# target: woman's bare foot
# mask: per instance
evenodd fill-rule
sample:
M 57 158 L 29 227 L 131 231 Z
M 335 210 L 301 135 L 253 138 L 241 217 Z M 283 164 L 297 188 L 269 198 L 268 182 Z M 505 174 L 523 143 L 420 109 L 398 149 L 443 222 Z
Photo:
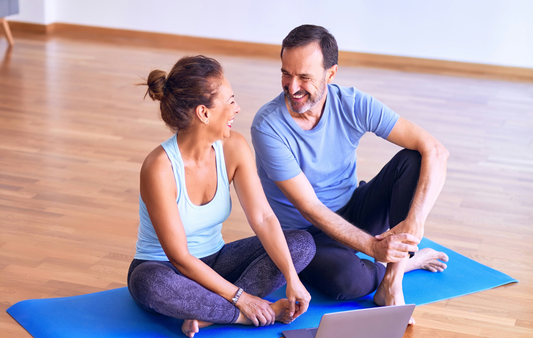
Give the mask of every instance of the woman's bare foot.
M 292 322 L 293 318 L 290 316 L 289 307 L 289 303 L 288 299 L 280 299 L 274 303 L 270 303 L 270 307 L 271 307 L 275 314 L 275 321 L 280 322 L 287 324 Z M 252 321 L 248 318 L 241 312 L 240 313 L 238 318 L 235 323 L 245 325 L 253 325 Z
M 191 319 L 187 319 L 189 320 L 185 320 L 182 326 L 182 331 L 186 336 L 190 338 L 194 337 L 195 334 L 198 333 L 200 328 L 203 328 L 213 324 L 212 323 L 204 322 L 199 320 Z
M 418 269 L 424 269 L 433 272 L 441 272 L 447 268 L 447 265 L 442 262 L 447 262 L 449 259 L 447 255 L 443 252 L 438 252 L 433 249 L 429 248 L 425 248 L 415 253 L 415 254 L 408 262 L 404 271 L 407 272 Z
M 271 304 L 271 307 L 274 311 L 276 315 L 276 320 L 277 322 L 281 322 L 285 324 L 290 324 L 293 320 L 293 319 L 290 315 L 289 307 L 289 303 L 288 299 L 281 299 Z

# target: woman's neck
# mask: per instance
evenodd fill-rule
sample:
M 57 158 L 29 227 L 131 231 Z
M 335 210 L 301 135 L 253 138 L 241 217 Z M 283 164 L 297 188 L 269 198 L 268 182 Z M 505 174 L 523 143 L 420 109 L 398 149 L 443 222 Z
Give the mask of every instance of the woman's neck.
M 178 132 L 177 136 L 177 140 L 180 152 L 182 157 L 195 162 L 201 162 L 205 160 L 211 154 L 212 148 L 212 144 L 216 141 L 212 140 L 207 136 L 203 130 L 199 130 L 199 128 L 190 128 L 186 130 Z

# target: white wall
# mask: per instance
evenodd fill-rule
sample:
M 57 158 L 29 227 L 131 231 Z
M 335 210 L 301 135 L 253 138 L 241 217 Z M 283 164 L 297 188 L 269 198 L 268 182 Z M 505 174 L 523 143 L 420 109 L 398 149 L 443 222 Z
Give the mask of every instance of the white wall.
M 311 23 L 325 26 L 336 36 L 341 50 L 479 63 L 533 68 L 533 0 L 453 0 L 441 1 L 419 0 L 298 0 L 286 1 L 280 0 L 258 1 L 236 0 L 151 0 L 20 0 L 21 15 L 9 18 L 13 20 L 47 24 L 57 22 L 215 38 L 243 41 L 278 44 L 291 29 L 303 23 Z
M 7 17 L 7 19 L 13 21 L 20 21 L 29 23 L 42 24 L 47 24 L 45 18 L 45 2 L 48 0 L 19 0 L 19 14 Z

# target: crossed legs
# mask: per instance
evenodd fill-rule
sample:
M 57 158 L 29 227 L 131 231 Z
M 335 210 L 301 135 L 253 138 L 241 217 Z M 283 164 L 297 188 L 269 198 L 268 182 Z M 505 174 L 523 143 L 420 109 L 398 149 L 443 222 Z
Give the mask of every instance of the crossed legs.
M 387 265 L 359 258 L 354 250 L 334 240 L 313 226 L 310 231 L 314 238 L 317 249 L 315 257 L 301 274 L 302 278 L 329 296 L 336 299 L 351 299 L 364 296 L 378 289 L 375 300 L 378 305 L 394 305 L 403 303 L 402 281 L 404 272 L 422 268 L 435 272 L 444 270 L 447 266 L 438 260 L 447 261 L 446 255 L 430 249 L 424 249 L 416 253 L 413 258 Z M 343 218 L 372 235 L 379 235 L 404 220 L 407 216 L 420 174 L 421 157 L 419 153 L 411 150 L 401 150 L 368 184 L 361 184 L 354 192 L 349 202 L 337 212 Z
M 154 311 L 169 316 L 182 319 L 193 319 L 209 323 L 220 323 L 224 324 L 240 322 L 244 320 L 238 308 L 234 306 L 224 298 L 206 289 L 196 282 L 180 274 L 178 270 L 168 261 L 153 261 L 133 260 L 128 275 L 128 285 L 130 293 L 135 301 L 148 311 Z M 242 288 L 248 293 L 262 298 L 274 291 L 286 283 L 285 278 L 269 257 L 257 237 L 252 237 L 226 244 L 218 253 L 200 259 L 227 280 Z M 293 230 L 284 232 L 296 270 L 299 272 L 307 265 L 314 255 L 315 249 L 311 236 L 304 231 Z M 278 310 L 283 310 L 281 302 Z

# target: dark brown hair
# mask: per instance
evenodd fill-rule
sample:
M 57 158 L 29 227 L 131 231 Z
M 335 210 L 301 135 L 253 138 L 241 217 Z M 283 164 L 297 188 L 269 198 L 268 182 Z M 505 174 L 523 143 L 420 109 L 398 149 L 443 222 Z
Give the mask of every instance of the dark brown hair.
M 323 65 L 324 69 L 328 69 L 337 64 L 338 64 L 338 48 L 336 40 L 332 34 L 324 27 L 312 25 L 301 25 L 301 26 L 294 28 L 285 38 L 282 43 L 282 47 L 280 56 L 282 57 L 285 48 L 292 48 L 305 46 L 316 41 L 319 45 L 323 55 Z
M 148 88 L 145 96 L 148 95 L 154 100 L 160 101 L 160 106 L 161 116 L 166 125 L 175 132 L 186 129 L 190 126 L 196 107 L 200 105 L 204 105 L 211 109 L 214 105 L 214 98 L 216 97 L 223 75 L 223 71 L 221 66 L 216 60 L 202 55 L 196 56 L 187 56 L 180 59 L 173 67 L 168 75 L 164 71 L 158 70 L 151 71 L 145 84 Z

